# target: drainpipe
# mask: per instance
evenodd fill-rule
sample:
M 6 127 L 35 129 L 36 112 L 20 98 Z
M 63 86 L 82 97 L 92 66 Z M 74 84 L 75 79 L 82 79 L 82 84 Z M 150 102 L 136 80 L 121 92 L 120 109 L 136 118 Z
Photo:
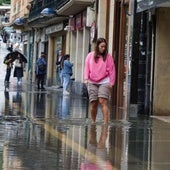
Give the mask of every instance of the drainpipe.
M 32 74 L 32 83 L 35 83 L 36 79 L 36 75 L 35 70 L 36 72 L 36 67 L 37 53 L 37 30 L 38 29 L 34 28 L 34 47 L 33 60 Z
M 30 43 L 29 45 L 30 39 L 30 33 L 29 32 L 25 33 L 27 34 L 27 50 L 26 48 L 27 60 L 28 60 L 27 63 L 26 76 L 26 80 L 29 80 L 29 59 L 30 53 L 29 48 L 30 50 Z

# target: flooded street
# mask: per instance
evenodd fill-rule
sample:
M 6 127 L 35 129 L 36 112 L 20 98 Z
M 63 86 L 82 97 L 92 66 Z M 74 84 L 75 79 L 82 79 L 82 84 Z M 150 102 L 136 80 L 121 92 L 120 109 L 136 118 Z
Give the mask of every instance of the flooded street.
M 99 112 L 96 124 L 92 124 L 89 117 L 88 106 L 88 99 L 72 94 L 69 96 L 63 96 L 61 90 L 56 90 L 50 89 L 43 91 L 37 91 L 35 87 L 23 81 L 23 84 L 18 86 L 15 80 L 11 74 L 11 81 L 9 91 L 4 90 L 5 65 L 3 63 L 3 57 L 7 51 L 2 46 L 0 50 L 1 55 L 0 62 L 1 69 L 0 86 L 0 169 L 5 170 L 92 170 L 170 170 L 170 123 L 153 118 L 145 117 L 141 115 L 137 117 L 129 117 L 128 121 L 118 120 L 111 120 L 107 126 L 102 123 L 102 116 Z

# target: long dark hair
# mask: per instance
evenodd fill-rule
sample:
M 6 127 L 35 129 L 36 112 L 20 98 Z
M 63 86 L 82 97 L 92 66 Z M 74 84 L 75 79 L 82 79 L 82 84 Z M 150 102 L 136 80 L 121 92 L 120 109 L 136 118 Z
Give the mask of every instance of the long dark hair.
M 94 58 L 96 63 L 98 60 L 100 54 L 103 58 L 103 61 L 105 61 L 108 53 L 107 43 L 106 39 L 102 38 L 98 38 L 96 44 Z M 103 42 L 106 44 L 106 48 L 104 52 L 101 54 L 99 51 L 99 47 L 100 43 L 104 43 Z
M 60 66 L 62 69 L 64 66 L 64 61 L 68 59 L 69 57 L 70 59 L 70 55 L 68 54 L 66 54 L 62 56 Z

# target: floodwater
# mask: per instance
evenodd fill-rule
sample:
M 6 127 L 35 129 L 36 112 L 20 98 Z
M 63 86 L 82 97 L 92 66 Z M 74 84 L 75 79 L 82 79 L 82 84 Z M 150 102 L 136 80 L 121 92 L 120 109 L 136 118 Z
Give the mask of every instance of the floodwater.
M 55 90 L 37 91 L 35 87 L 24 83 L 18 86 L 16 84 L 16 80 L 12 78 L 11 81 L 9 91 L 5 91 L 3 81 L 5 69 L 2 63 L 1 69 L 0 88 L 0 169 L 5 170 L 92 170 L 170 170 L 170 123 L 159 120 L 154 118 L 141 116 L 131 117 L 127 120 L 111 120 L 108 125 L 104 125 L 102 121 L 102 116 L 100 108 L 96 124 L 92 124 L 90 118 L 88 110 L 88 99 L 72 94 L 69 96 L 63 96 L 61 90 Z M 114 115 L 114 113 L 109 114 Z
M 115 120 L 110 121 L 108 125 L 104 125 L 102 122 L 102 115 L 99 113 L 97 124 L 91 124 L 91 121 L 88 115 L 88 103 L 87 99 L 72 95 L 71 97 L 63 96 L 61 91 L 55 92 L 46 91 L 40 92 L 27 90 L 29 91 L 23 91 L 1 92 L 0 115 L 1 113 L 0 126 L 0 165 L 3 170 L 21 169 L 26 170 L 69 170 L 107 170 L 111 169 L 116 170 L 158 170 L 162 169 L 166 170 L 170 170 L 170 124 L 155 119 L 144 117 L 131 118 L 127 121 Z

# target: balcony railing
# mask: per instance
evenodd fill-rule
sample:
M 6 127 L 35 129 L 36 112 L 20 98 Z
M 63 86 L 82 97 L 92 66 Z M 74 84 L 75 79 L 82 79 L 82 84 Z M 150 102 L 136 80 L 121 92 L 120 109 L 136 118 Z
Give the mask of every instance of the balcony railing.
M 29 18 L 30 21 L 35 19 L 36 18 L 40 17 L 41 14 L 40 14 L 43 9 L 46 8 L 51 8 L 55 10 L 56 10 L 59 5 L 63 4 L 64 1 L 62 0 L 34 0 L 32 4 L 32 7 L 30 11 Z
M 141 11 L 147 10 L 151 8 L 155 8 L 155 7 L 159 6 L 164 3 L 170 3 L 170 0 L 137 0 L 137 12 L 143 12 Z
M 79 13 L 86 9 L 88 5 L 89 6 L 92 5 L 93 1 L 91 0 L 61 0 L 59 4 L 58 5 L 57 9 L 57 13 L 61 15 L 74 15 Z
M 51 8 L 55 10 L 60 11 L 59 14 L 62 15 L 72 15 L 79 12 L 84 9 L 93 2 L 90 0 L 35 0 L 33 1 L 32 2 L 32 7 L 30 11 L 29 17 L 29 21 L 31 21 L 35 19 L 35 18 L 39 18 L 41 14 L 40 14 L 43 9 L 46 8 Z M 73 8 L 70 8 L 70 4 L 71 6 Z M 75 12 L 72 12 L 73 11 Z

